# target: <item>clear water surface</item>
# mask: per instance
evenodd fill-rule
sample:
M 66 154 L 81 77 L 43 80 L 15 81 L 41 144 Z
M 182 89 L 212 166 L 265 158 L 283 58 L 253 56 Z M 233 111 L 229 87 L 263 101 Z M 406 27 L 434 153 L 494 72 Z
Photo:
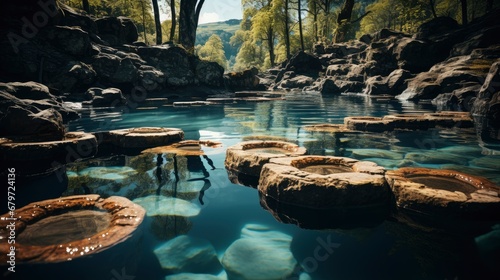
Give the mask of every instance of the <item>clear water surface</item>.
M 204 148 L 206 157 L 175 157 L 171 154 L 107 155 L 67 166 L 68 186 L 63 195 L 94 193 L 125 196 L 132 200 L 153 195 L 178 198 L 188 202 L 186 209 L 177 207 L 178 214 L 147 217 L 144 222 L 142 238 L 124 249 L 110 248 L 111 255 L 134 251 L 134 256 L 126 260 L 126 265 L 119 262 L 101 262 L 94 267 L 103 279 L 118 279 L 116 275 L 124 273 L 137 279 L 163 279 L 178 272 L 163 269 L 154 251 L 179 235 L 203 239 L 213 246 L 220 260 L 231 243 L 239 238 L 242 228 L 257 224 L 290 236 L 290 250 L 297 263 L 293 279 L 484 279 L 498 272 L 499 229 L 494 229 L 496 223 L 451 221 L 446 230 L 436 229 L 427 222 L 405 221 L 389 215 L 379 218 L 344 221 L 325 227 L 315 223 L 314 213 L 306 215 L 300 225 L 280 222 L 283 218 L 260 205 L 257 189 L 231 183 L 224 167 L 225 148 L 254 136 L 273 136 L 287 139 L 307 148 L 310 154 L 339 155 L 374 161 L 390 170 L 403 165 L 454 169 L 485 177 L 500 185 L 500 156 L 485 155 L 479 145 L 473 129 L 433 129 L 427 131 L 347 134 L 311 133 L 303 129 L 305 125 L 324 123 L 343 123 L 343 117 L 358 115 L 381 116 L 388 114 L 433 112 L 435 108 L 430 104 L 403 103 L 354 95 L 328 97 L 313 93 L 289 94 L 286 99 L 262 102 L 242 102 L 191 107 L 175 107 L 170 105 L 154 104 L 147 107 L 129 108 L 128 112 L 97 110 L 84 113 L 82 118 L 70 123 L 69 131 L 96 131 L 146 126 L 175 127 L 185 131 L 185 139 L 220 141 L 224 147 L 218 149 Z M 34 183 L 42 187 L 46 184 L 42 180 Z M 223 278 L 223 271 L 212 272 Z M 74 271 L 87 268 L 75 267 Z

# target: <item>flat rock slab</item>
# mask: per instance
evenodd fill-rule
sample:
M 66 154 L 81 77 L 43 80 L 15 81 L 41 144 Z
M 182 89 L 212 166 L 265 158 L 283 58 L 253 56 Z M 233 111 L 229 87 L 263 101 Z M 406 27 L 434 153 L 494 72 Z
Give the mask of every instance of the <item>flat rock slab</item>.
M 6 138 L 2 138 L 0 141 L 0 159 L 7 161 L 17 161 L 15 162 L 25 161 L 48 160 L 60 158 L 64 158 L 68 163 L 75 160 L 94 156 L 97 152 L 97 141 L 95 136 L 89 133 L 77 132 L 70 132 L 65 134 L 64 139 L 57 141 L 35 142 L 16 142 Z
M 177 142 L 182 141 L 184 137 L 184 132 L 180 129 L 174 128 L 152 127 L 141 127 L 137 128 L 123 129 L 109 131 L 107 136 L 104 138 L 109 138 L 110 143 L 122 148 L 148 148 L 167 145 Z
M 222 259 L 222 264 L 227 273 L 229 279 L 262 279 L 271 280 L 286 279 L 294 273 L 298 264 L 290 249 L 292 237 L 283 233 L 272 230 L 268 227 L 256 224 L 248 224 L 242 229 L 241 238 L 233 242 L 226 251 Z
M 366 162 L 348 158 L 340 157 L 310 156 L 288 158 L 273 159 L 262 168 L 258 189 L 261 194 L 272 198 L 281 203 L 315 209 L 358 208 L 370 207 L 376 205 L 384 205 L 388 203 L 389 191 L 383 175 L 385 170 L 381 167 L 372 162 Z M 308 172 L 307 167 L 320 165 L 336 166 L 341 167 L 335 173 L 321 174 Z
M 68 241 L 74 238 L 51 235 L 45 235 L 46 239 L 37 236 L 37 240 L 30 240 L 30 236 L 22 237 L 26 240 L 23 244 L 23 239 L 16 240 L 16 262 L 23 263 L 53 263 L 69 261 L 73 259 L 94 255 L 110 248 L 130 238 L 142 222 L 146 211 L 140 206 L 123 197 L 114 196 L 107 198 L 102 198 L 98 195 L 82 195 L 57 198 L 33 203 L 16 210 L 15 214 L 16 220 L 16 234 L 20 235 L 32 225 L 42 222 L 46 234 L 50 229 L 50 223 L 61 223 L 60 218 L 64 218 L 61 213 L 66 212 L 69 216 L 65 218 L 73 221 L 80 218 L 90 222 L 88 211 L 82 214 L 82 210 L 100 211 L 111 217 L 102 219 L 100 225 L 96 222 L 87 223 L 88 227 L 97 227 L 92 230 L 86 229 L 82 231 L 71 229 L 73 233 L 81 239 Z M 1 216 L 0 225 L 0 239 L 7 239 L 9 231 L 6 227 L 10 221 L 3 219 L 11 217 L 8 213 Z M 3 241 L 0 245 L 0 260 L 4 262 L 8 261 L 9 244 Z
M 280 141 L 246 141 L 230 147 L 226 150 L 225 168 L 244 174 L 257 177 L 260 175 L 261 169 L 264 164 L 269 162 L 270 159 L 274 158 L 294 156 L 298 156 L 306 154 L 306 149 L 298 146 L 292 143 Z
M 412 168 L 408 167 L 386 172 L 386 178 L 394 195 L 398 207 L 423 213 L 481 218 L 492 217 L 500 217 L 500 188 L 493 183 L 484 178 L 474 176 L 464 173 L 452 170 L 417 168 Z

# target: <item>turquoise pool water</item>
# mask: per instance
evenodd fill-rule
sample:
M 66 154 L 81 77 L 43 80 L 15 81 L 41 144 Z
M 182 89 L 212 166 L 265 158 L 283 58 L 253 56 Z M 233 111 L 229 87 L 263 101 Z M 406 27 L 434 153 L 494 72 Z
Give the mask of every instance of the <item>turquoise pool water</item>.
M 185 139 L 220 141 L 223 148 L 203 148 L 207 155 L 185 157 L 168 154 L 149 154 L 131 155 L 109 154 L 67 166 L 67 186 L 62 195 L 89 193 L 124 196 L 144 206 L 150 214 L 142 225 L 143 235 L 137 242 L 108 251 L 115 258 L 124 252 L 135 253 L 124 262 L 102 262 L 95 264 L 96 279 L 209 279 L 207 275 L 197 277 L 180 273 L 207 273 L 224 280 L 225 275 L 219 262 L 230 247 L 233 258 L 224 261 L 243 270 L 252 268 L 254 262 L 269 275 L 288 268 L 294 271 L 289 279 L 485 279 L 498 277 L 498 259 L 500 243 L 500 222 L 471 221 L 464 223 L 457 221 L 429 226 L 429 222 L 405 221 L 383 214 L 365 219 L 343 220 L 326 225 L 313 213 L 306 213 L 294 224 L 280 222 L 284 217 L 262 207 L 256 189 L 231 183 L 224 167 L 225 148 L 252 137 L 265 135 L 284 138 L 308 149 L 309 153 L 323 155 L 341 155 L 375 162 L 389 169 L 405 166 L 416 166 L 453 169 L 485 177 L 500 185 L 500 155 L 485 155 L 479 144 L 473 129 L 433 129 L 429 131 L 343 134 L 310 133 L 303 126 L 321 123 L 343 123 L 343 117 L 359 115 L 382 116 L 387 114 L 432 112 L 436 109 L 430 104 L 417 104 L 375 99 L 362 96 L 346 96 L 324 97 L 318 94 L 297 93 L 280 100 L 261 102 L 243 102 L 191 107 L 177 107 L 154 104 L 147 107 L 128 108 L 126 112 L 103 110 L 85 112 L 82 119 L 70 123 L 70 131 L 96 131 L 145 126 L 175 127 L 185 131 Z M 70 269 L 76 275 L 89 269 L 76 264 Z M 257 246 L 261 254 L 247 255 L 245 248 Z M 47 187 L 47 182 L 40 180 L 31 183 L 39 188 Z

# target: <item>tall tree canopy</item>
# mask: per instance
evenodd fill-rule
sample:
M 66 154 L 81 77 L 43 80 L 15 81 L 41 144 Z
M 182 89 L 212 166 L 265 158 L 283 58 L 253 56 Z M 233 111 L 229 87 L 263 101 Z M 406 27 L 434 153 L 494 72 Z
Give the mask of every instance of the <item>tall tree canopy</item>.
M 199 45 L 196 49 L 197 51 L 197 55 L 201 58 L 209 61 L 216 62 L 227 70 L 227 60 L 225 55 L 223 43 L 221 39 L 218 35 L 214 34 L 213 33 L 207 41 L 203 46 Z

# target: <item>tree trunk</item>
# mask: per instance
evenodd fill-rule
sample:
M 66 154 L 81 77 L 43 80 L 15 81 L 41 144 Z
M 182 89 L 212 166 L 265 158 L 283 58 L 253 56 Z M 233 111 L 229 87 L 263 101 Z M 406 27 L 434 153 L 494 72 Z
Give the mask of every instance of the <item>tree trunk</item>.
M 140 2 L 142 11 L 142 18 L 143 30 L 143 34 L 146 46 L 147 45 L 149 45 L 147 38 L 146 31 L 146 24 L 145 13 L 146 15 L 144 3 L 145 0 L 141 0 Z
M 177 21 L 176 16 L 175 4 L 175 0 L 170 0 L 171 18 L 171 27 L 169 40 L 172 42 L 174 42 L 175 33 Z
M 345 0 L 337 18 L 337 27 L 335 31 L 334 39 L 333 41 L 337 43 L 339 42 L 343 42 L 345 39 L 345 35 L 347 32 L 348 25 L 349 25 L 351 20 L 352 12 L 354 5 L 354 0 Z
M 82 6 L 84 11 L 88 14 L 90 14 L 90 8 L 89 1 L 87 0 L 82 0 Z
M 162 32 L 160 18 L 158 2 L 158 0 L 152 0 L 154 15 L 156 31 L 156 43 L 157 45 L 161 45 L 162 43 Z
M 290 57 L 290 39 L 289 20 L 289 0 L 285 0 L 285 24 L 285 37 L 286 55 L 287 59 L 291 58 Z
M 437 13 L 436 13 L 434 0 L 429 0 L 429 5 L 434 18 L 437 18 Z
M 299 29 L 299 33 L 301 46 L 301 50 L 303 51 L 305 50 L 304 43 L 303 33 L 302 26 L 302 17 L 301 12 L 302 14 L 301 5 L 301 0 L 298 0 L 298 15 Z
M 486 7 L 485 13 L 487 13 L 493 10 L 493 6 L 494 0 L 487 0 L 486 6 L 485 9 Z
M 461 4 L 462 20 L 462 25 L 467 25 L 468 21 L 467 10 L 467 1 L 465 0 L 460 0 Z
M 319 41 L 318 34 L 318 26 L 317 22 L 318 14 L 317 5 L 316 1 L 313 1 L 313 30 L 314 34 L 315 42 L 318 42 Z
M 199 16 L 204 0 L 196 1 L 198 0 L 181 0 L 180 12 L 179 21 L 179 41 L 189 53 L 194 53 L 194 48 L 196 37 L 196 31 L 198 23 Z
M 275 65 L 275 61 L 274 46 L 274 41 L 273 30 L 271 27 L 268 31 L 267 38 L 268 47 L 269 55 L 270 59 L 271 67 Z

